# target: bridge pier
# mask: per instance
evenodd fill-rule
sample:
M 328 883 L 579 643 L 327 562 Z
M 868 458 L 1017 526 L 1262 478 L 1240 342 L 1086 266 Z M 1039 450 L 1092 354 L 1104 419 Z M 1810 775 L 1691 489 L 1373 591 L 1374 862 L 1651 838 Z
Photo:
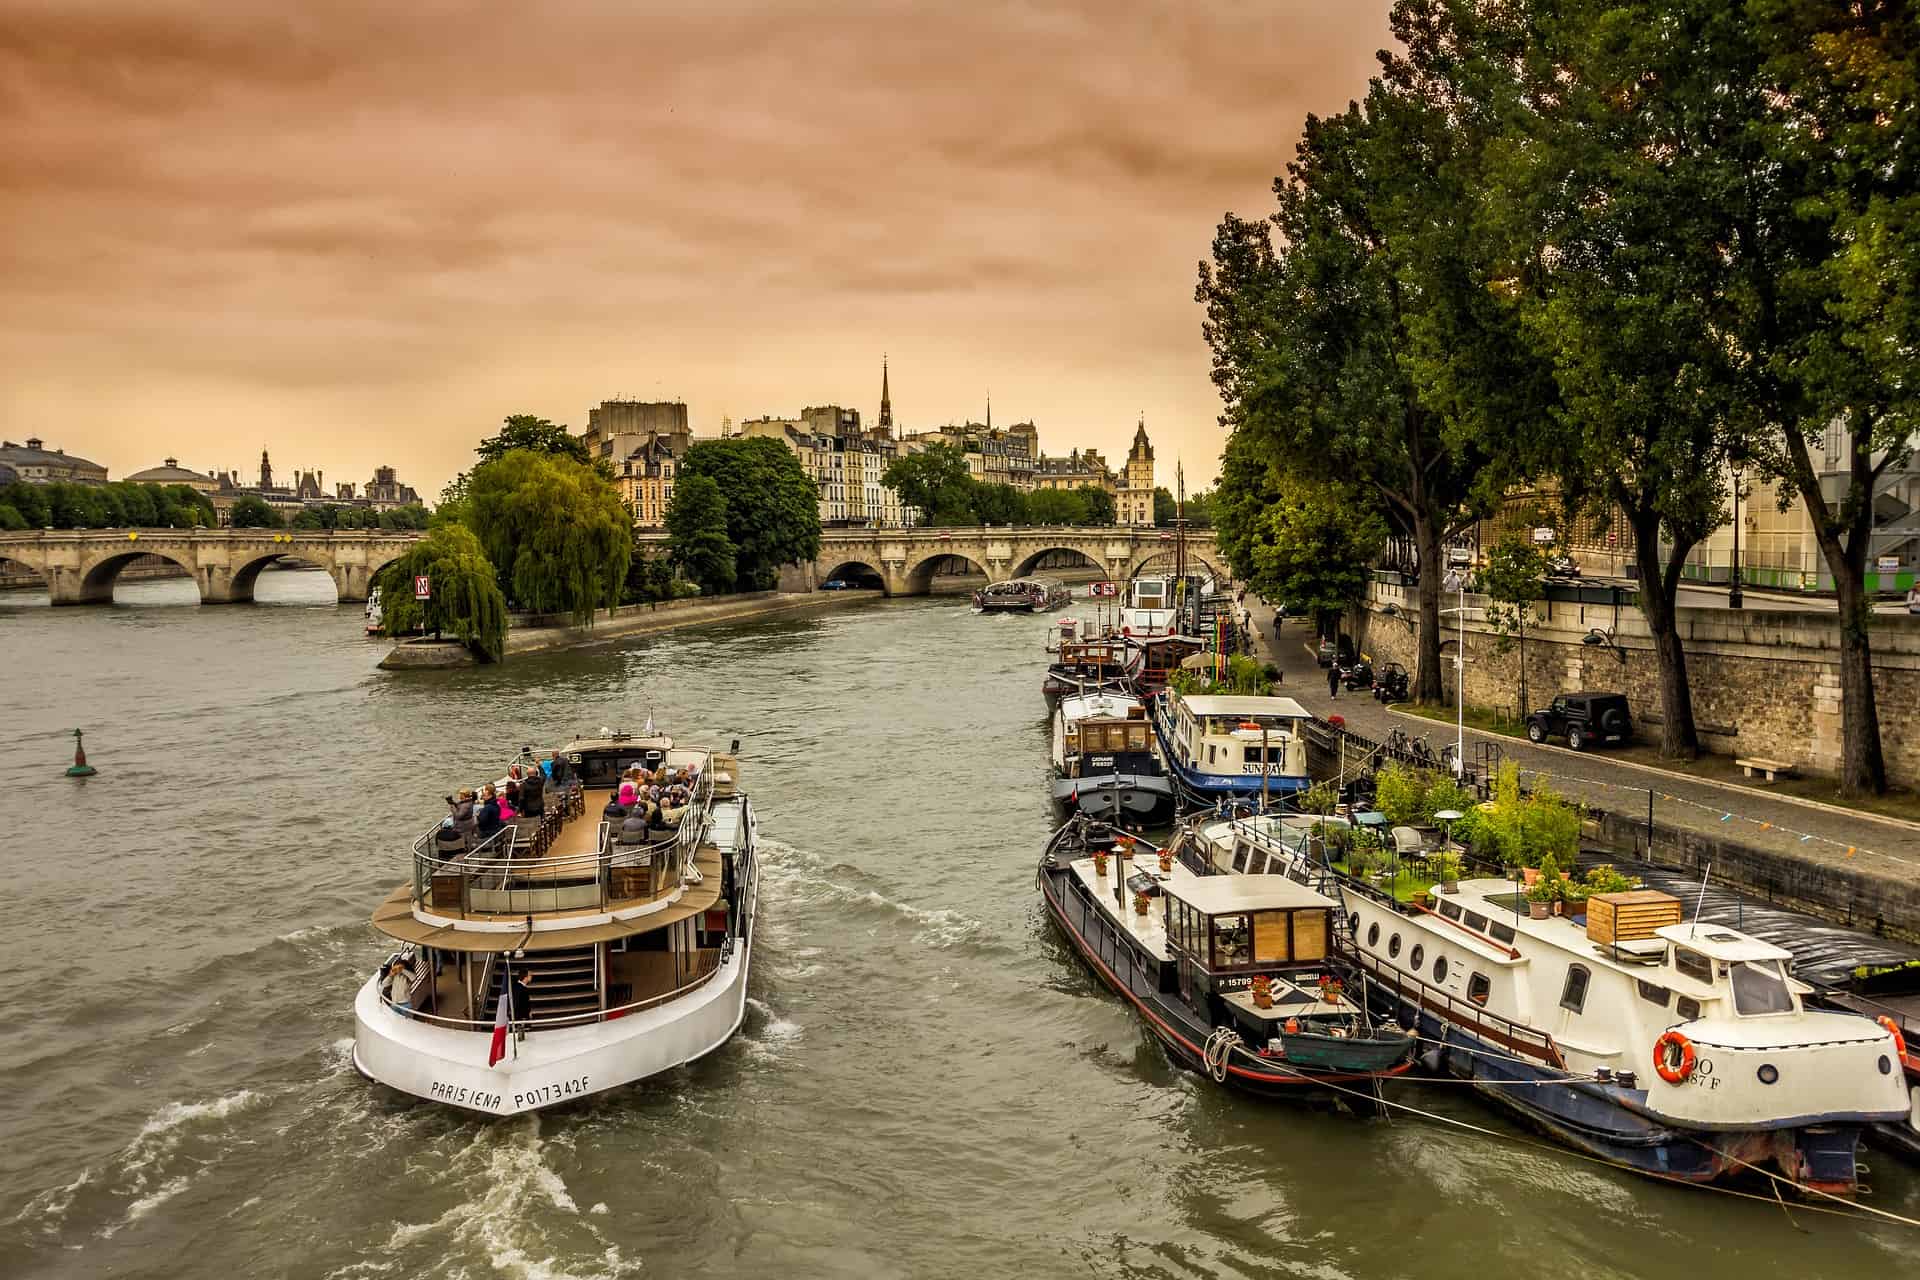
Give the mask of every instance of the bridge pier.
M 327 568 L 335 584 L 338 601 L 343 603 L 362 602 L 367 599 L 371 588 L 373 573 L 363 564 L 343 564 L 337 563 Z

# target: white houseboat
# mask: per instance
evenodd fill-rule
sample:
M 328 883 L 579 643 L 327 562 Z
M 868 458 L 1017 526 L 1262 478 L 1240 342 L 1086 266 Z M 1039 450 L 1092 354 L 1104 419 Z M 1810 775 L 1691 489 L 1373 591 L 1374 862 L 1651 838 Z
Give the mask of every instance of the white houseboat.
M 1097 692 L 1062 698 L 1055 709 L 1053 727 L 1053 801 L 1063 809 L 1129 827 L 1163 825 L 1174 817 L 1176 795 L 1172 781 L 1164 774 L 1142 702 L 1123 693 Z
M 1220 801 L 1265 795 L 1276 799 L 1309 787 L 1306 742 L 1300 727 L 1311 715 L 1296 700 L 1283 697 L 1232 695 L 1183 695 L 1168 688 L 1149 701 L 1150 716 L 1167 770 L 1192 802 L 1209 807 Z
M 437 826 L 413 843 L 410 876 L 373 914 L 373 927 L 400 945 L 355 997 L 354 1064 L 369 1079 L 417 1097 L 490 1114 L 521 1113 L 628 1084 L 701 1057 L 727 1041 L 743 1018 L 758 886 L 754 814 L 740 786 L 736 755 L 676 746 L 670 737 L 648 733 L 579 739 L 554 754 L 538 802 L 490 838 L 463 841 L 458 827 Z M 495 786 L 542 771 L 528 752 Z M 632 805 L 616 803 L 628 782 L 636 784 Z
M 1370 885 L 1332 874 L 1312 852 L 1313 817 L 1264 815 L 1196 826 L 1182 854 L 1228 872 L 1293 874 L 1342 900 L 1344 948 L 1366 972 L 1373 997 L 1421 1035 L 1429 1069 L 1447 1071 L 1576 1148 L 1651 1176 L 1690 1181 L 1779 1177 L 1801 1188 L 1845 1196 L 1857 1190 L 1856 1148 L 1863 1126 L 1905 1119 L 1909 1109 L 1897 1033 L 1863 1016 L 1806 1009 L 1787 967 L 1791 953 L 1721 924 L 1683 923 L 1679 900 L 1648 890 L 1593 896 L 1584 918 L 1531 919 L 1520 886 L 1506 879 L 1471 879 L 1435 889 L 1430 909 L 1401 903 Z
M 1176 611 L 1173 595 L 1174 579 L 1157 575 L 1145 575 L 1134 579 L 1129 585 L 1126 599 L 1120 613 L 1122 635 L 1142 639 L 1167 635 L 1173 630 Z

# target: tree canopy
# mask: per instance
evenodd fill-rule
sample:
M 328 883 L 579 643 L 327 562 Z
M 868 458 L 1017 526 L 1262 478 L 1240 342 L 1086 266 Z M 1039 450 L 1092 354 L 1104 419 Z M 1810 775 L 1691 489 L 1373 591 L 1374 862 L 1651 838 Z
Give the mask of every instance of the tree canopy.
M 283 520 L 280 514 L 263 500 L 255 496 L 247 495 L 236 500 L 229 511 L 229 525 L 234 528 L 283 528 Z
M 708 595 L 725 593 L 733 589 L 737 574 L 735 545 L 728 535 L 728 506 L 712 476 L 697 474 L 680 477 L 664 520 L 674 563 Z
M 570 433 L 566 426 L 532 414 L 514 414 L 506 417 L 499 432 L 482 440 L 475 451 L 483 463 L 495 461 L 516 450 L 559 456 L 589 467 L 596 462 L 584 441 Z
M 768 590 L 777 586 L 780 566 L 811 561 L 819 555 L 821 530 L 816 487 L 804 473 L 795 454 L 776 439 L 739 437 L 696 442 L 681 461 L 675 495 L 688 478 L 704 476 L 714 481 L 725 504 L 728 536 L 734 547 L 737 585 L 742 590 Z
M 923 527 L 969 526 L 978 522 L 973 505 L 975 483 L 970 476 L 964 454 L 949 445 L 937 444 L 914 453 L 904 454 L 888 465 L 881 482 L 896 491 L 904 505 L 915 507 L 920 511 L 919 525 Z
M 483 662 L 497 662 L 504 656 L 508 609 L 493 566 L 473 533 L 461 524 L 441 525 L 376 575 L 373 583 L 381 592 L 383 625 L 394 635 L 420 630 L 436 635 L 452 633 Z M 423 602 L 414 597 L 414 580 L 421 575 L 429 578 L 431 596 Z
M 176 528 L 211 527 L 216 521 L 211 499 L 191 486 L 117 482 L 101 485 L 70 483 L 35 484 L 19 481 L 0 487 L 0 526 L 16 529 L 41 528 Z
M 470 478 L 465 518 L 518 607 L 536 612 L 569 614 L 579 622 L 590 622 L 596 609 L 618 604 L 632 550 L 631 521 L 613 486 L 594 469 L 558 455 L 515 450 L 474 468 Z

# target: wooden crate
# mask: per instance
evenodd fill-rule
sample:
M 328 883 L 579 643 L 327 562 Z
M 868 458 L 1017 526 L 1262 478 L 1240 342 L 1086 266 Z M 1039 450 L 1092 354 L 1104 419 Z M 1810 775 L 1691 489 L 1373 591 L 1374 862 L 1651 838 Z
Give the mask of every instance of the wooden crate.
M 1681 923 L 1683 907 L 1679 899 L 1660 891 L 1643 889 L 1616 893 L 1594 895 L 1587 901 L 1587 935 L 1592 942 L 1611 944 L 1619 941 L 1652 938 L 1656 929 L 1662 926 Z

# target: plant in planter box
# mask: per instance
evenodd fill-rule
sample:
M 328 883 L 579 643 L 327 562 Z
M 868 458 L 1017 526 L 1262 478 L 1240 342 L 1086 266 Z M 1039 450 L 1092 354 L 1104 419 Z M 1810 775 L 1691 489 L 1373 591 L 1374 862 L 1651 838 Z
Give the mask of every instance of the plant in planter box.
M 1443 853 L 1431 858 L 1429 863 L 1433 877 L 1447 893 L 1455 891 L 1463 868 L 1461 859 L 1457 854 Z
M 1550 914 L 1551 905 L 1557 896 L 1557 889 L 1554 883 L 1543 879 L 1525 890 L 1529 906 L 1529 916 L 1534 919 L 1546 919 Z
M 1585 891 L 1588 896 L 1598 893 L 1614 893 L 1627 891 L 1638 886 L 1638 881 L 1619 872 L 1609 864 L 1602 864 L 1589 870 L 1585 878 Z

